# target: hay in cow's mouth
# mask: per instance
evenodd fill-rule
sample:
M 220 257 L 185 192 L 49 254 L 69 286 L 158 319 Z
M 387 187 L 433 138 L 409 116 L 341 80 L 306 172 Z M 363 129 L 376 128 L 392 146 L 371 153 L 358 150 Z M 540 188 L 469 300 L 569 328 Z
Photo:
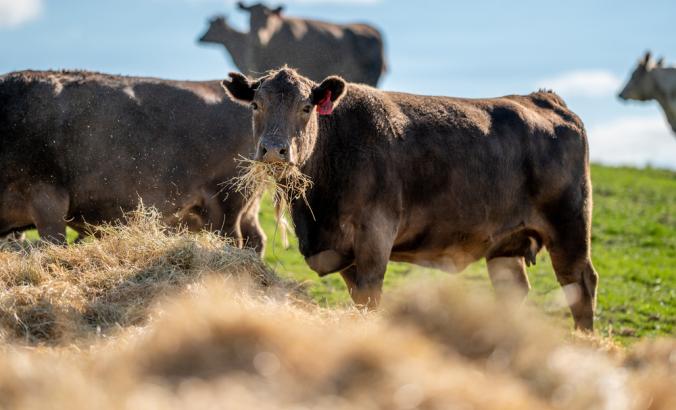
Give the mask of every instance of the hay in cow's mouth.
M 240 173 L 227 183 L 236 191 L 248 198 L 261 192 L 268 188 L 273 188 L 273 201 L 276 207 L 285 208 L 294 201 L 302 199 L 310 209 L 305 193 L 312 187 L 313 183 L 309 177 L 301 172 L 295 165 L 280 162 L 274 163 L 268 163 L 250 159 L 241 156 L 237 160 Z

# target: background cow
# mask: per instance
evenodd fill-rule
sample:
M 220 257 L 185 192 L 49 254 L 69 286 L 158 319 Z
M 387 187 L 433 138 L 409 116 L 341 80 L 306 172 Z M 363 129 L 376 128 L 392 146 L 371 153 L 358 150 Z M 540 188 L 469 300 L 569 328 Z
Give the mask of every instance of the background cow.
M 4 164 L 0 178 L 0 235 L 35 226 L 43 238 L 58 242 L 63 241 L 67 224 L 83 234 L 85 223 L 112 221 L 122 216 L 122 212 L 135 209 L 141 199 L 146 206 L 154 206 L 172 223 L 185 222 L 194 229 L 205 228 L 221 232 L 262 251 L 265 237 L 258 224 L 258 199 L 246 201 L 240 194 L 224 192 L 220 184 L 236 175 L 236 164 L 232 159 L 239 154 L 250 154 L 253 148 L 249 112 L 226 98 L 219 82 L 192 82 L 115 76 L 88 72 L 45 72 L 23 71 L 0 76 L 0 163 Z
M 660 104 L 673 131 L 676 135 L 676 67 L 664 67 L 663 60 L 661 57 L 657 62 L 652 62 L 650 52 L 647 52 L 644 56 L 638 63 L 624 89 L 620 92 L 619 97 L 624 100 L 635 100 L 642 101 L 655 100 Z
M 246 6 L 240 2 L 237 6 L 250 14 L 250 31 L 246 34 L 229 26 L 224 17 L 217 17 L 211 20 L 209 29 L 199 40 L 204 43 L 215 43 L 224 45 L 231 55 L 236 66 L 245 73 L 256 75 L 287 64 L 296 68 L 304 75 L 316 81 L 320 80 L 331 74 L 341 75 L 350 81 L 376 86 L 386 67 L 382 37 L 378 30 L 366 24 L 352 24 L 342 25 L 283 16 L 281 6 L 273 9 L 261 4 Z
M 598 277 L 590 260 L 591 193 L 587 140 L 582 122 L 555 93 L 545 92 L 491 99 L 467 99 L 423 96 L 379 91 L 367 86 L 347 83 L 339 77 L 329 77 L 319 84 L 286 67 L 254 81 L 234 72 L 222 83 L 233 99 L 250 105 L 253 111 L 253 132 L 258 144 L 257 159 L 266 162 L 279 162 L 298 167 L 315 182 L 304 200 L 292 202 L 292 214 L 302 253 L 310 267 L 321 275 L 340 271 L 356 304 L 373 306 L 378 303 L 388 260 L 404 261 L 454 272 L 481 258 L 486 258 L 491 281 L 500 290 L 505 283 L 516 284 L 524 294 L 530 288 L 524 264 L 526 258 L 532 260 L 542 244 L 548 248 L 559 283 L 565 288 L 577 328 L 592 329 Z

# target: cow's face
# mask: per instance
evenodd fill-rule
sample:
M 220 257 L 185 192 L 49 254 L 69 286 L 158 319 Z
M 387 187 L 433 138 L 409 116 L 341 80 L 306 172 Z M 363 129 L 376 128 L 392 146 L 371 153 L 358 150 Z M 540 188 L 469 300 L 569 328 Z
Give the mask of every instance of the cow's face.
M 249 6 L 247 6 L 241 2 L 238 2 L 238 7 L 239 9 L 250 13 L 250 29 L 254 30 L 258 30 L 259 28 L 267 26 L 270 19 L 276 19 L 280 17 L 283 10 L 283 5 L 273 9 L 263 4 L 260 3 Z
M 661 60 L 655 65 L 650 59 L 650 53 L 646 53 L 643 59 L 639 61 L 628 82 L 622 91 L 620 92 L 619 97 L 624 100 L 634 100 L 645 101 L 654 98 L 654 84 L 651 73 L 654 67 L 662 65 Z
M 256 159 L 263 162 L 274 163 L 283 163 L 300 166 L 305 162 L 312 152 L 316 142 L 318 130 L 317 115 L 330 115 L 344 92 L 346 84 L 344 80 L 338 77 L 328 77 L 320 85 L 290 69 L 285 68 L 252 82 L 241 74 L 231 73 L 230 80 L 224 80 L 223 85 L 230 97 L 236 101 L 249 104 L 253 113 L 253 132 L 257 142 Z
M 200 37 L 199 42 L 206 43 L 219 43 L 226 34 L 226 21 L 224 16 L 218 16 L 210 20 L 208 29 L 202 37 Z

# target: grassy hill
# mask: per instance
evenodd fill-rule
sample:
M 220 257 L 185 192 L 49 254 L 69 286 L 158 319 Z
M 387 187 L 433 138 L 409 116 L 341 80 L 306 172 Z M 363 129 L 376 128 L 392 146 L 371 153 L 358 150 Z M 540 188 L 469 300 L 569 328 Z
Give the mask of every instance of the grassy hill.
M 626 343 L 644 336 L 673 335 L 676 318 L 676 172 L 650 169 L 643 170 L 594 166 L 592 172 L 594 192 L 593 245 L 592 251 L 593 261 L 600 276 L 598 315 L 598 328 L 602 334 L 611 335 L 617 340 Z M 319 303 L 329 306 L 349 304 L 349 296 L 340 276 L 335 274 L 321 279 L 309 269 L 297 250 L 297 243 L 294 237 L 290 249 L 283 250 L 269 201 L 262 211 L 262 221 L 269 238 L 266 260 L 282 276 L 306 282 L 310 293 Z M 528 300 L 555 317 L 569 318 L 568 308 L 563 305 L 561 292 L 546 252 L 541 252 L 536 266 L 528 268 L 532 288 Z M 390 263 L 385 281 L 385 291 L 417 278 L 434 276 L 445 277 L 446 273 L 401 263 Z M 457 277 L 473 286 L 490 287 L 484 261 L 475 263 Z M 567 319 L 567 325 L 572 326 L 572 319 Z

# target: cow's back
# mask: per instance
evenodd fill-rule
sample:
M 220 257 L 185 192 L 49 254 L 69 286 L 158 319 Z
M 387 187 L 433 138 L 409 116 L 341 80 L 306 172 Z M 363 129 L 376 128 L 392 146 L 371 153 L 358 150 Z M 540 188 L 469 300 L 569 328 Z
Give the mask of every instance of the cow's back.
M 411 200 L 431 200 L 418 188 L 424 185 L 429 192 L 447 192 L 449 196 L 462 197 L 464 202 L 451 211 L 460 220 L 470 223 L 488 219 L 511 220 L 508 216 L 528 212 L 528 206 L 539 206 L 564 194 L 565 190 L 580 184 L 588 171 L 587 141 L 582 123 L 557 95 L 549 92 L 538 92 L 525 96 L 509 96 L 493 99 L 460 99 L 441 97 L 418 97 L 401 94 L 391 95 L 409 122 L 399 144 L 391 145 L 402 159 L 402 166 L 417 170 L 412 181 L 407 184 L 411 189 L 405 196 Z M 482 203 L 482 207 L 468 207 L 467 203 Z M 448 197 L 439 202 L 454 203 Z
M 385 60 L 383 43 L 380 33 L 372 27 L 363 24 L 341 25 L 320 21 L 292 18 L 285 18 L 280 28 L 263 44 L 259 44 L 253 54 L 254 66 L 259 73 L 286 65 L 296 68 L 302 73 L 315 81 L 320 81 L 330 75 L 339 75 L 352 82 L 376 85 L 379 78 L 385 70 Z

